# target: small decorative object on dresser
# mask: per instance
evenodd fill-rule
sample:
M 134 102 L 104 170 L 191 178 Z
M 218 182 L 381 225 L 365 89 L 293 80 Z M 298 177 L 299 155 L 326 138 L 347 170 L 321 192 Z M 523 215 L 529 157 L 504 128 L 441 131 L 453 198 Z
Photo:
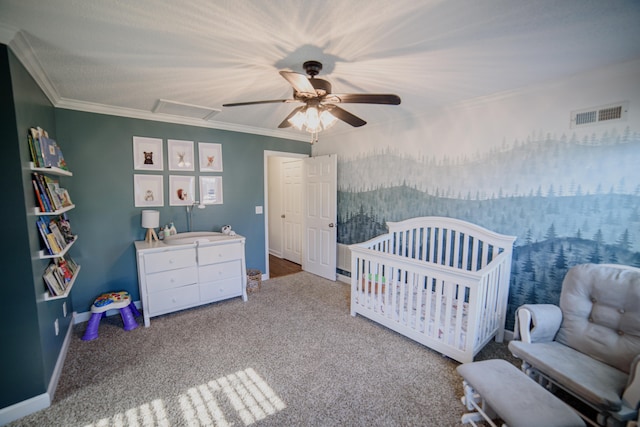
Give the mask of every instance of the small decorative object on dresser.
M 147 229 L 145 240 L 148 243 L 159 240 L 157 235 L 154 229 L 159 227 L 159 211 L 155 210 L 142 210 L 141 217 L 141 224 L 143 228 Z

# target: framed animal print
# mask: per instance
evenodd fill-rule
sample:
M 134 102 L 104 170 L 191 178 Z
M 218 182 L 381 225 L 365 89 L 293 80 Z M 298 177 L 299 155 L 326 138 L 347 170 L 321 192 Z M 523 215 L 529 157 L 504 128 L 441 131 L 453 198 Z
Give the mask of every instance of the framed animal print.
M 169 206 L 189 206 L 194 204 L 196 199 L 195 196 L 195 177 L 191 176 L 187 176 L 169 175 L 169 189 L 170 193 L 169 202 Z
M 206 205 L 219 204 L 223 204 L 223 193 L 222 176 L 199 176 L 200 194 L 200 200 L 202 204 Z
M 198 142 L 199 156 L 199 170 L 202 172 L 223 172 L 222 159 L 222 148 L 221 144 L 213 143 L 208 143 Z
M 134 169 L 137 170 L 149 170 L 160 171 L 164 169 L 163 152 L 163 140 L 159 138 L 140 137 L 134 136 L 133 139 L 133 147 Z
M 187 141 L 168 139 L 168 167 L 170 171 L 194 171 L 194 141 Z
M 134 193 L 135 207 L 160 207 L 164 206 L 163 175 L 138 174 L 134 174 Z

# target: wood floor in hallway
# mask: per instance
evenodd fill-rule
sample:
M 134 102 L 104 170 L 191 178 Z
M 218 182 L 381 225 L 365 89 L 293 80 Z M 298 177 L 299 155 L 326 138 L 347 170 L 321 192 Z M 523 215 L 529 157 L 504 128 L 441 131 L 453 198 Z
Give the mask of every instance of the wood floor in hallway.
M 287 275 L 295 273 L 302 271 L 301 266 L 293 262 L 271 255 L 269 255 L 269 266 L 270 278 L 278 277 Z

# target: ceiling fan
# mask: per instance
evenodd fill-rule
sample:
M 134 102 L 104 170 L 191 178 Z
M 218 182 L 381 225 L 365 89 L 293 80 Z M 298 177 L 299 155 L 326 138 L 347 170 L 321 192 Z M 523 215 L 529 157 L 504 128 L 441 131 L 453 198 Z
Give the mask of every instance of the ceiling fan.
M 280 75 L 288 81 L 293 88 L 293 99 L 269 100 L 223 104 L 223 107 L 230 107 L 272 103 L 302 103 L 303 105 L 296 108 L 279 124 L 278 128 L 285 128 L 293 126 L 299 129 L 304 129 L 314 134 L 333 125 L 337 118 L 355 127 L 364 126 L 367 122 L 335 104 L 342 104 L 349 103 L 399 105 L 401 101 L 400 97 L 394 94 L 332 94 L 331 89 L 331 84 L 326 80 L 314 77 L 322 70 L 322 64 L 317 61 L 305 61 L 303 67 L 309 77 L 293 71 L 279 71 Z

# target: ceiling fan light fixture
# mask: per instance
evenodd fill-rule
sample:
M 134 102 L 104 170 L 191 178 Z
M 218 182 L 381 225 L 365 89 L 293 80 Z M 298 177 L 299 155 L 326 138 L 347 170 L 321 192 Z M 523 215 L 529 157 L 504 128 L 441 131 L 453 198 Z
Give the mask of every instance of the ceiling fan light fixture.
M 310 133 L 317 133 L 323 130 L 325 130 L 331 127 L 337 122 L 337 118 L 326 109 L 320 106 L 320 112 L 318 107 L 314 106 L 307 106 L 304 110 L 298 111 L 295 115 L 288 119 L 289 123 L 297 130 L 305 130 Z
M 302 130 L 305 125 L 306 117 L 305 113 L 302 111 L 298 111 L 294 116 L 288 119 L 288 120 L 294 128 L 298 130 Z
M 327 110 L 324 110 L 320 115 L 320 120 L 322 124 L 323 129 L 327 129 L 331 127 L 336 123 L 338 119 L 332 114 Z
M 311 106 L 306 109 L 306 117 L 305 124 L 307 132 L 316 133 L 322 130 L 322 126 L 317 107 Z

